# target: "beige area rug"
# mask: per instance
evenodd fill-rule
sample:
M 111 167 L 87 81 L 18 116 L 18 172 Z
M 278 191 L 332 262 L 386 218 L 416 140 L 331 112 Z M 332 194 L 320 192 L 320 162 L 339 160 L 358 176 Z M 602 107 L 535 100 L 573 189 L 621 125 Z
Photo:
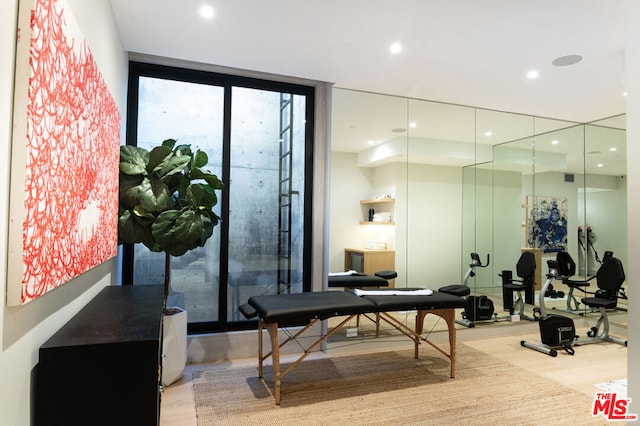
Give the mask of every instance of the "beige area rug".
M 257 367 L 243 367 L 195 372 L 193 377 L 196 411 L 199 426 L 218 425 L 387 425 L 391 424 L 466 425 L 515 424 L 520 425 L 607 424 L 602 417 L 595 418 L 589 415 L 593 398 L 500 360 L 463 344 L 458 344 L 457 370 L 456 379 L 449 378 L 449 361 L 428 347 L 422 347 L 420 360 L 413 359 L 413 350 L 400 350 L 308 360 L 304 361 L 283 379 L 281 406 L 274 404 L 271 365 L 265 368 L 265 381 L 257 378 Z

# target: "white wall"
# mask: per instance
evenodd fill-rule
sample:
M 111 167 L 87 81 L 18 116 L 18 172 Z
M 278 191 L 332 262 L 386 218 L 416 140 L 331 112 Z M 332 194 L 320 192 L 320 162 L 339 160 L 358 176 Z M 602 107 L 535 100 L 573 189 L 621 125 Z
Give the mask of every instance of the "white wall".
M 608 190 L 588 192 L 586 196 L 586 223 L 592 227 L 597 239 L 594 246 L 601 260 L 605 251 L 610 250 L 614 252 L 614 255 L 620 259 L 626 267 L 629 262 L 627 252 L 627 178 L 611 178 L 617 180 L 618 184 L 616 190 Z
M 406 222 L 407 226 L 406 238 L 407 244 L 406 263 L 407 273 L 407 287 L 426 287 L 434 290 L 445 285 L 460 283 L 460 258 L 462 239 L 462 169 L 458 167 L 410 164 L 408 170 L 407 198 L 409 205 Z M 399 234 L 397 243 L 401 246 L 403 239 Z
M 626 48 L 625 52 L 626 66 L 626 89 L 628 93 L 626 109 L 627 117 L 627 229 L 628 262 L 626 268 L 627 279 L 630 284 L 627 292 L 629 297 L 628 328 L 628 396 L 632 399 L 630 413 L 640 414 L 640 365 L 637 361 L 640 357 L 640 321 L 635 320 L 640 317 L 640 310 L 637 305 L 640 301 L 640 293 L 638 283 L 640 283 L 640 264 L 637 260 L 640 249 L 640 195 L 640 168 L 636 168 L 640 152 L 640 42 L 640 25 L 640 3 L 636 0 L 627 0 L 625 4 L 627 20 L 626 31 Z
M 339 272 L 344 270 L 344 248 L 361 248 L 361 230 L 358 223 L 363 220 L 359 201 L 371 198 L 374 184 L 374 168 L 357 168 L 357 154 L 341 153 L 331 153 L 329 204 L 329 218 L 330 222 L 329 233 L 329 272 Z
M 115 280 L 115 260 L 111 260 L 76 279 L 22 307 L 7 307 L 5 303 L 6 293 L 8 210 L 10 167 L 11 128 L 14 63 L 18 0 L 3 0 L 0 5 L 0 170 L 4 171 L 4 178 L 0 180 L 0 196 L 6 201 L 0 204 L 0 238 L 2 242 L 0 260 L 0 384 L 0 424 L 13 426 L 30 425 L 32 420 L 31 410 L 33 370 L 38 361 L 38 348 L 43 343 L 106 285 L 113 284 Z M 76 18 L 86 37 L 90 48 L 117 103 L 123 118 L 126 112 L 127 57 L 117 34 L 108 0 L 68 0 Z M 124 119 L 122 126 L 124 135 Z
M 397 287 L 412 286 L 435 288 L 460 281 L 460 260 L 459 255 L 461 248 L 462 170 L 457 167 L 451 167 L 395 163 L 375 168 L 358 168 L 355 154 L 338 153 L 334 152 L 331 159 L 331 168 L 329 261 L 330 271 L 341 271 L 344 267 L 344 247 L 363 248 L 368 239 L 386 239 L 388 248 L 396 250 Z M 363 219 L 359 201 L 383 193 L 391 195 L 396 201 L 393 218 L 396 223 L 395 227 L 387 226 L 364 226 L 359 224 Z M 407 207 L 407 199 L 412 201 Z

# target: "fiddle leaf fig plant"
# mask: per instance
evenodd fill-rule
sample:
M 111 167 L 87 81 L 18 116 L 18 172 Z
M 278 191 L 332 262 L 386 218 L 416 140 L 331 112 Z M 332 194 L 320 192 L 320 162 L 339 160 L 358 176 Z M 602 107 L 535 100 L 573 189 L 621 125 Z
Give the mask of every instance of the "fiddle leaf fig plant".
M 164 285 L 165 307 L 169 291 L 170 277 L 170 256 L 178 257 L 195 248 L 202 247 L 213 234 L 213 230 L 220 220 L 219 216 L 213 210 L 217 203 L 217 197 L 215 191 L 223 189 L 223 184 L 217 176 L 202 168 L 208 163 L 208 155 L 199 149 L 193 152 L 190 145 L 177 145 L 176 139 L 167 139 L 150 151 L 135 146 L 120 146 L 118 243 L 143 243 L 151 252 L 165 252 L 165 280 Z

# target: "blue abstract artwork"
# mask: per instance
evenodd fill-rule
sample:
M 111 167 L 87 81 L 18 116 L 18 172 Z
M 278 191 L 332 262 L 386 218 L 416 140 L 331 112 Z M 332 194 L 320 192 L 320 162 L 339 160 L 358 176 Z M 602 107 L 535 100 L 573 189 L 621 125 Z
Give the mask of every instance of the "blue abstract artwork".
M 566 250 L 567 246 L 567 216 L 568 210 L 566 198 L 558 197 L 527 197 L 529 208 L 527 222 L 527 240 L 529 247 L 542 249 L 543 253 L 552 253 Z

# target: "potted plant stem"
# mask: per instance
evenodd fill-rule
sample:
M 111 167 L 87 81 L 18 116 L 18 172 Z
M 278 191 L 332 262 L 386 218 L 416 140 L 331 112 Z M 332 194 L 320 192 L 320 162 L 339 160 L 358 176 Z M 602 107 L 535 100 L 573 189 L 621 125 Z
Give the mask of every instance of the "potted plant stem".
M 204 246 L 220 219 L 213 210 L 217 203 L 216 190 L 221 190 L 224 186 L 217 176 L 202 168 L 208 163 L 208 155 L 200 150 L 192 151 L 191 145 L 177 145 L 176 139 L 167 139 L 150 151 L 135 146 L 121 146 L 120 151 L 118 243 L 142 243 L 153 252 L 164 252 L 164 331 L 184 328 L 184 339 L 168 335 L 163 336 L 163 366 L 180 365 L 178 377 L 165 379 L 163 371 L 163 384 L 167 385 L 180 378 L 186 362 L 186 311 L 167 307 L 171 279 L 170 256 L 178 257 L 193 249 Z M 171 344 L 182 353 L 183 361 L 174 362 L 170 353 L 164 347 Z M 182 313 L 184 326 L 171 324 L 171 317 Z

